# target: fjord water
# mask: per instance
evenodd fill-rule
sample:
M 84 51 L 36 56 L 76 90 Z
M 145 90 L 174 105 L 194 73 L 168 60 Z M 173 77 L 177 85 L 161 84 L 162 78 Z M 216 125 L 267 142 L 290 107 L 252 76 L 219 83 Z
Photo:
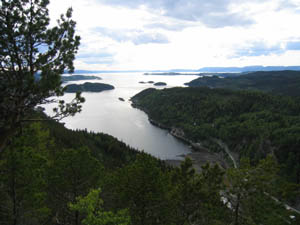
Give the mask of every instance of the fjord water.
M 166 82 L 167 86 L 155 88 L 168 88 L 178 86 L 184 86 L 185 83 L 199 77 L 195 75 L 178 75 L 174 76 L 160 75 L 144 75 L 141 73 L 114 73 L 112 74 L 91 74 L 89 75 L 100 76 L 102 80 L 77 81 L 71 83 L 98 82 L 105 83 L 113 85 L 116 89 L 108 91 L 104 91 L 100 93 L 83 93 L 83 97 L 87 100 L 83 105 L 82 112 L 73 117 L 65 118 L 63 121 L 66 127 L 72 129 L 87 129 L 88 131 L 101 132 L 109 134 L 124 142 L 130 146 L 146 152 L 162 159 L 180 159 L 181 156 L 190 153 L 190 148 L 169 134 L 167 131 L 154 126 L 148 121 L 148 116 L 142 111 L 131 106 L 130 98 L 146 88 L 155 87 L 147 81 L 162 82 Z M 65 94 L 64 99 L 69 102 L 74 96 L 74 94 Z M 51 106 L 47 106 L 45 111 L 50 112 Z M 126 101 L 122 101 L 118 98 L 122 98 Z M 140 83 L 142 80 L 145 84 Z

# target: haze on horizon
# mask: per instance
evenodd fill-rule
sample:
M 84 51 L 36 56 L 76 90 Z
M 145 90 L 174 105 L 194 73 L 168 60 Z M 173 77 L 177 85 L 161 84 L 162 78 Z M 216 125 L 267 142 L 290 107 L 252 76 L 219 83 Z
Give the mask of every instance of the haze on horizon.
M 248 66 L 253 65 L 276 66 L 291 66 L 300 64 L 300 31 L 299 27 L 300 15 L 300 0 L 294 0 L 194 0 L 77 0 L 50 0 L 50 15 L 53 23 L 69 6 L 74 9 L 73 17 L 77 24 L 77 31 L 81 38 L 81 45 L 75 61 L 76 69 L 95 70 L 135 70 L 176 69 L 197 69 L 202 67 L 219 66 Z

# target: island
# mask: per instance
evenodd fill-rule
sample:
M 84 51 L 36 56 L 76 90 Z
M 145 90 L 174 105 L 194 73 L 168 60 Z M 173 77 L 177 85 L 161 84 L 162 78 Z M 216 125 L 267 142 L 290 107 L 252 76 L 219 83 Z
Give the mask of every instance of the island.
M 125 101 L 124 98 L 120 97 L 118 98 L 119 100 L 124 102 Z
M 61 78 L 62 82 L 74 81 L 85 80 L 101 80 L 101 78 L 96 76 L 82 75 L 73 75 L 67 76 L 63 75 Z
M 168 84 L 164 82 L 158 82 L 153 84 L 155 86 L 166 86 Z
M 83 84 L 71 84 L 66 86 L 66 91 L 64 92 L 70 93 L 74 93 L 79 91 L 84 92 L 99 92 L 107 90 L 111 90 L 114 89 L 114 86 L 108 84 L 100 83 L 93 83 L 87 82 Z
M 153 81 L 148 81 L 149 84 L 153 84 L 155 82 Z
M 145 84 L 145 82 L 143 81 L 138 82 L 141 84 Z

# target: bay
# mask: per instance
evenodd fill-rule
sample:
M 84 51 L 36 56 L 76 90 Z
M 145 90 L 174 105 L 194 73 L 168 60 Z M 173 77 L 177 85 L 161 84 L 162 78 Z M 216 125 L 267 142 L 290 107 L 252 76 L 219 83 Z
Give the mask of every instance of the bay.
M 113 85 L 116 89 L 97 93 L 84 92 L 83 95 L 87 101 L 83 104 L 82 112 L 72 117 L 65 118 L 62 122 L 64 122 L 66 127 L 72 129 L 85 129 L 89 131 L 100 132 L 106 133 L 111 135 L 131 146 L 141 151 L 144 151 L 161 159 L 180 159 L 185 155 L 191 152 L 189 147 L 171 135 L 167 131 L 154 126 L 149 122 L 148 117 L 144 112 L 131 106 L 130 98 L 144 89 L 152 87 L 161 89 L 179 86 L 184 86 L 185 83 L 197 78 L 199 76 L 193 75 L 178 75 L 174 76 L 164 75 L 143 75 L 143 73 L 112 73 L 108 74 L 91 74 L 102 78 L 102 80 L 89 80 L 70 82 L 66 84 L 74 83 L 79 84 L 86 82 L 99 82 Z M 148 81 L 159 82 L 165 82 L 168 86 L 157 87 Z M 69 101 L 74 97 L 74 94 L 66 93 L 62 99 Z M 51 115 L 51 109 L 54 105 L 47 105 L 45 111 Z M 125 101 L 120 101 L 121 97 Z

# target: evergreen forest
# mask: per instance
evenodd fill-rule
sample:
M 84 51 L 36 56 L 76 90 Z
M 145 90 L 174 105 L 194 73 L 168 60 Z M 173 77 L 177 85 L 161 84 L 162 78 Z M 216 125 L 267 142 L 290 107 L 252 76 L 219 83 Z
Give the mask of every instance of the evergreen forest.
M 56 25 L 51 23 L 48 8 L 49 0 L 1 0 L 0 5 L 0 225 L 262 225 L 300 225 L 300 212 L 295 208 L 299 205 L 300 185 L 300 110 L 299 97 L 278 96 L 256 91 L 235 91 L 227 89 L 212 89 L 208 87 L 195 88 L 149 89 L 143 91 L 132 98 L 133 105 L 145 111 L 153 122 L 171 130 L 176 130 L 179 137 L 209 150 L 226 156 L 227 166 L 207 162 L 198 173 L 193 167 L 193 160 L 187 157 L 176 167 L 171 166 L 166 162 L 131 147 L 109 135 L 81 130 L 67 130 L 61 120 L 81 112 L 85 100 L 79 91 L 98 90 L 99 86 L 91 83 L 76 87 L 74 98 L 69 103 L 61 99 L 67 89 L 61 84 L 65 81 L 61 74 L 74 72 L 74 60 L 79 48 L 81 38 L 77 35 L 76 23 L 72 18 L 73 9 L 69 8 L 57 21 Z M 42 113 L 41 106 L 51 103 L 57 104 L 51 117 Z M 77 77 L 68 77 L 69 81 L 80 79 Z M 236 157 L 230 157 L 230 152 L 234 153 Z M 224 151 L 225 144 L 229 150 Z
M 269 155 L 254 165 L 246 158 L 242 159 L 238 168 L 224 169 L 217 165 L 204 165 L 201 173 L 196 173 L 192 166 L 192 161 L 188 158 L 177 168 L 166 165 L 164 161 L 159 160 L 147 154 L 136 150 L 108 135 L 78 130 L 68 130 L 61 124 L 51 120 L 46 120 L 46 116 L 38 116 L 46 121 L 30 123 L 23 127 L 21 133 L 13 138 L 7 149 L 1 156 L 0 199 L 1 197 L 0 216 L 0 224 L 81 224 L 88 225 L 111 224 L 179 224 L 295 224 L 299 223 L 299 215 L 293 211 L 287 210 L 283 203 L 296 196 L 298 186 L 283 179 L 280 174 L 280 166 L 274 156 Z M 280 200 L 274 200 L 275 196 Z

